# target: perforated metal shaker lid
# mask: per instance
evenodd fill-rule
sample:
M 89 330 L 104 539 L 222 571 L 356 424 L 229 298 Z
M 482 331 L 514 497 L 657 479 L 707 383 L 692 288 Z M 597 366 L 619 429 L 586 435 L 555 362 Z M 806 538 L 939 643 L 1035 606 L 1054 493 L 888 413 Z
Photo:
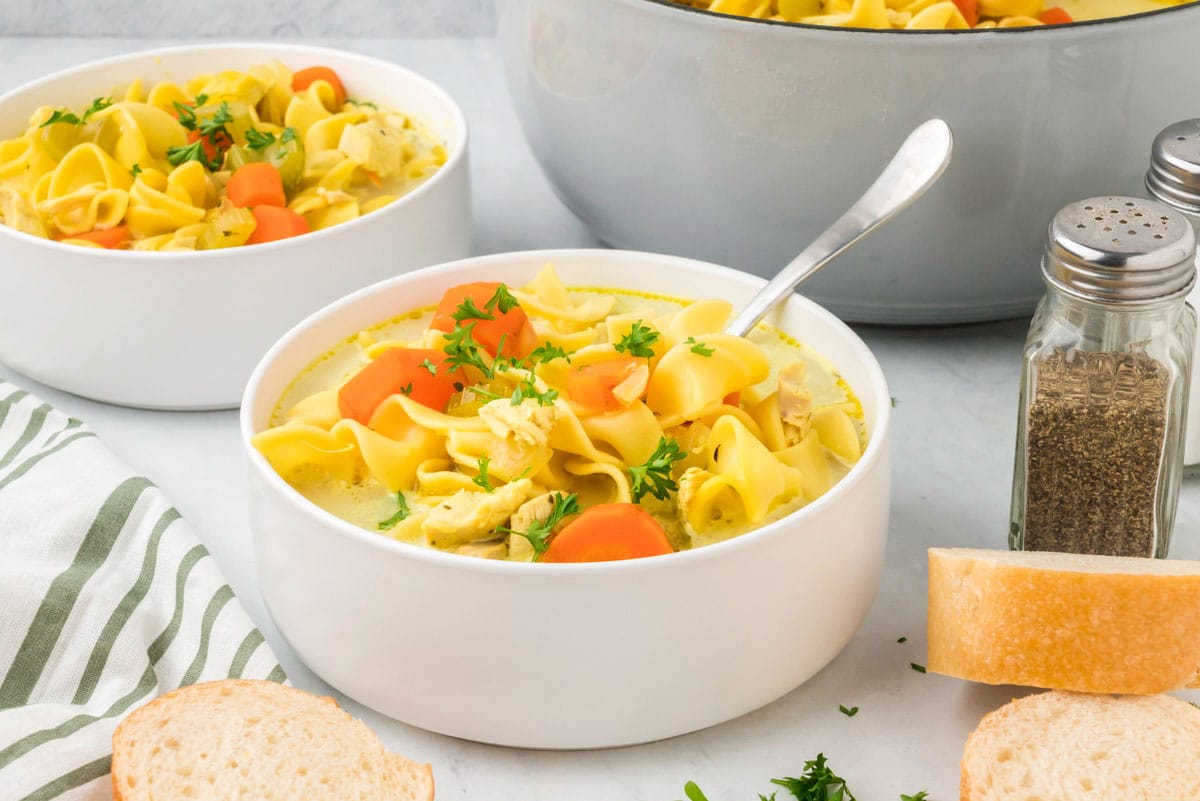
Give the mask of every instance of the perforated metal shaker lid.
M 1152 144 L 1150 165 L 1145 180 L 1148 191 L 1157 199 L 1188 212 L 1200 214 L 1200 118 L 1177 122 L 1159 133 Z
M 1127 305 L 1152 303 L 1184 296 L 1195 283 L 1195 235 L 1189 222 L 1178 212 L 1160 203 L 1136 198 L 1111 196 L 1086 199 L 1066 206 L 1056 214 L 1049 227 L 1049 239 L 1042 262 L 1042 271 L 1048 282 L 1071 295 L 1098 302 Z

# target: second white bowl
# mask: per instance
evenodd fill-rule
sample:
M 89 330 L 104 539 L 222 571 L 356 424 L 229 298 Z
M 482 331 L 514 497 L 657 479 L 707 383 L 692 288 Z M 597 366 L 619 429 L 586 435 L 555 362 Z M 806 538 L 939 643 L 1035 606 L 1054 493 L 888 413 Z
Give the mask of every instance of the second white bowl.
M 362 218 L 289 240 L 248 247 L 190 253 L 106 251 L 61 244 L 0 227 L 0 361 L 45 384 L 96 400 L 147 408 L 188 409 L 235 407 L 256 359 L 283 332 L 317 308 L 353 290 L 395 274 L 470 254 L 472 226 L 465 116 L 450 97 L 429 80 L 388 62 L 326 48 L 273 44 L 215 44 L 145 52 L 87 64 L 48 77 L 0 97 L 0 139 L 19 134 L 39 105 L 80 108 L 139 77 L 149 84 L 157 80 L 181 80 L 223 69 L 242 69 L 274 59 L 294 69 L 320 64 L 335 69 L 351 94 L 409 113 L 426 125 L 447 150 L 447 162 L 435 175 L 408 195 Z

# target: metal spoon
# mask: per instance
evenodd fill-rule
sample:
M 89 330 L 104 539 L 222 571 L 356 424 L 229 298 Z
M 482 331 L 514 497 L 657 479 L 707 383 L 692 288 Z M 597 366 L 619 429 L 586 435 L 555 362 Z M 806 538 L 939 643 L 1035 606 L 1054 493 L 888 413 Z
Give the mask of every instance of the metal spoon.
M 949 164 L 953 146 L 953 137 L 950 127 L 941 119 L 932 119 L 918 126 L 910 135 L 874 183 L 849 210 L 827 229 L 753 297 L 743 310 L 726 328 L 727 333 L 744 336 L 773 308 L 791 294 L 796 287 L 865 236 L 916 200 L 940 177 Z

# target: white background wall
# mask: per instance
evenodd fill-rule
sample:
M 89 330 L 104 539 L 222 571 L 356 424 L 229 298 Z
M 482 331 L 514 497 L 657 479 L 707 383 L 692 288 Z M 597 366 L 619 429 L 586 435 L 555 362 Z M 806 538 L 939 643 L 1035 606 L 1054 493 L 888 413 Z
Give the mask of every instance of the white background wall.
M 0 0 L 0 36 L 116 36 L 120 37 L 163 36 L 230 38 L 264 37 L 281 38 L 329 36 L 488 36 L 494 32 L 495 16 L 492 0 Z

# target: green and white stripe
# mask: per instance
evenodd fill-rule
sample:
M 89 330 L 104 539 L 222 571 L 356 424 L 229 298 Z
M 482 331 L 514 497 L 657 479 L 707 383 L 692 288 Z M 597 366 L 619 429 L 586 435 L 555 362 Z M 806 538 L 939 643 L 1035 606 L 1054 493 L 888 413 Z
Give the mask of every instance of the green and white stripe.
M 281 667 L 226 585 L 213 559 L 150 480 L 131 475 L 82 424 L 10 384 L 0 381 L 0 801 L 109 800 L 110 734 L 126 712 L 164 692 L 195 682 L 230 676 L 286 679 Z

